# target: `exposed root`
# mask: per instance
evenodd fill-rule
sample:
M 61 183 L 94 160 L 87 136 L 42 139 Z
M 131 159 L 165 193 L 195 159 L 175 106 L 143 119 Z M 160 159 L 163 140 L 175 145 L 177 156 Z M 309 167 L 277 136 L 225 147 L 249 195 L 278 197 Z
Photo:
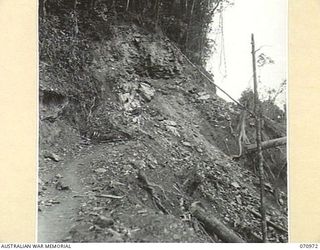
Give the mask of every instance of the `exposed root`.
M 239 150 L 239 154 L 237 155 L 233 155 L 232 157 L 233 159 L 237 159 L 241 157 L 243 152 L 243 143 L 246 144 L 250 144 L 250 140 L 248 138 L 246 134 L 246 123 L 247 111 L 245 110 L 243 110 L 240 115 L 239 123 L 237 127 L 237 129 L 239 132 L 238 142 Z
M 169 214 L 169 211 L 163 206 L 159 197 L 156 193 L 154 187 L 158 187 L 163 193 L 164 198 L 167 200 L 169 200 L 165 194 L 165 192 L 163 188 L 161 186 L 148 181 L 147 178 L 147 177 L 141 170 L 140 172 L 139 170 L 137 179 L 139 180 L 142 185 L 141 188 L 145 189 L 151 197 L 156 207 L 157 207 L 165 214 Z

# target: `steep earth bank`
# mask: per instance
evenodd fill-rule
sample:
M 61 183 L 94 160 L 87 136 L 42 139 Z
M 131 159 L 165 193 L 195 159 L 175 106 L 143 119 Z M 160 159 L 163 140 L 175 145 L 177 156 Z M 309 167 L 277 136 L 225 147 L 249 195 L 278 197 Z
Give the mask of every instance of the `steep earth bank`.
M 146 30 L 131 23 L 106 24 L 103 20 L 92 21 L 88 27 L 80 27 L 81 32 L 76 34 L 61 16 L 40 21 L 40 107 L 39 224 L 39 241 L 98 242 L 221 242 L 217 236 L 208 234 L 200 222 L 190 212 L 191 203 L 198 202 L 209 216 L 215 216 L 247 242 L 257 242 L 260 237 L 260 219 L 250 211 L 259 211 L 259 199 L 258 180 L 253 163 L 254 159 L 247 157 L 235 162 L 231 156 L 238 153 L 237 133 L 236 129 L 241 110 L 237 106 L 227 102 L 218 97 L 214 86 L 208 81 L 184 58 L 179 50 L 164 35 Z M 283 228 L 287 228 L 287 204 L 284 174 L 276 183 L 271 182 L 266 185 L 267 197 L 267 218 Z M 270 171 L 276 174 L 285 158 L 285 149 L 277 148 L 266 156 Z M 265 121 L 264 139 L 276 138 L 285 134 L 285 129 L 274 121 Z M 270 242 L 287 242 L 288 234 L 269 225 L 268 238 Z M 254 144 L 254 132 L 253 119 L 248 117 L 248 138 Z

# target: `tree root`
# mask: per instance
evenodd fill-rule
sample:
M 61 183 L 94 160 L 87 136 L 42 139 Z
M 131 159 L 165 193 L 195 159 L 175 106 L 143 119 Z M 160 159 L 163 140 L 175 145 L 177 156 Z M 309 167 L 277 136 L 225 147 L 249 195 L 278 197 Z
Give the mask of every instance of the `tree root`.
M 156 207 L 161 210 L 164 214 L 169 214 L 169 211 L 163 206 L 159 197 L 156 193 L 154 187 L 158 187 L 163 193 L 164 198 L 167 200 L 169 200 L 165 193 L 164 189 L 159 185 L 152 183 L 147 180 L 147 176 L 141 171 L 140 172 L 139 170 L 137 179 L 139 180 L 142 185 L 141 188 L 142 188 L 147 191 Z

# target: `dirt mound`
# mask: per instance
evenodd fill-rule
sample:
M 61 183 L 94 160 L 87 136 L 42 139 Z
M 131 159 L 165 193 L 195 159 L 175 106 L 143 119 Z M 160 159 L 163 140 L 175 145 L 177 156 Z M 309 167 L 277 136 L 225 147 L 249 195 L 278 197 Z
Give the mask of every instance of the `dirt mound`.
M 236 106 L 226 102 L 218 97 L 214 86 L 200 75 L 198 71 L 188 63 L 181 53 L 165 36 L 147 31 L 132 24 L 106 25 L 103 38 L 89 38 L 81 33 L 74 37 L 72 28 L 60 24 L 55 18 L 41 21 L 40 48 L 40 136 L 39 241 L 104 242 L 221 242 L 218 237 L 207 233 L 203 226 L 190 212 L 190 205 L 194 202 L 199 202 L 209 216 L 215 216 L 244 240 L 250 242 L 260 241 L 260 221 L 254 213 L 259 207 L 258 179 L 250 162 L 234 162 L 230 156 L 238 152 L 237 141 L 233 133 L 240 111 Z M 287 228 L 287 207 L 285 192 L 281 192 L 281 205 L 274 195 L 274 189 L 270 185 L 265 187 L 268 192 L 267 203 L 268 219 L 283 228 Z M 268 239 L 272 242 L 287 242 L 287 232 L 269 226 Z M 103 20 L 95 20 L 91 25 L 101 28 Z M 265 136 L 270 138 L 275 135 L 265 129 Z M 274 124 L 268 130 L 275 131 Z M 253 129 L 248 135 L 254 135 Z

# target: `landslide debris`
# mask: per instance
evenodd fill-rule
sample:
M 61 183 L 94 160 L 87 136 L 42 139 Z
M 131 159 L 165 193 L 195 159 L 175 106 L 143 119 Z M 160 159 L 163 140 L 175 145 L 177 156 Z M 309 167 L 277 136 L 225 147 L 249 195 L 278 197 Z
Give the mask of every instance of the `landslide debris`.
M 259 213 L 259 200 L 258 179 L 251 159 L 235 161 L 230 157 L 238 152 L 237 139 L 234 134 L 240 110 L 236 105 L 227 102 L 218 97 L 214 86 L 200 75 L 197 70 L 185 60 L 180 51 L 162 34 L 146 30 L 132 23 L 107 23 L 102 19 L 90 20 L 90 29 L 102 35 L 98 38 L 85 34 L 85 30 L 74 36 L 72 25 L 67 25 L 66 16 L 49 16 L 40 21 L 40 94 L 39 211 L 39 241 L 96 242 L 221 242 L 217 235 L 208 234 L 201 223 L 191 214 L 190 205 L 197 201 L 208 215 L 213 215 L 246 242 L 256 242 L 261 239 L 259 218 L 252 211 Z M 285 188 L 280 193 L 281 204 L 275 198 L 273 184 L 266 185 L 267 195 L 267 219 L 283 228 L 287 228 L 287 201 Z M 268 238 L 269 242 L 288 242 L 288 233 L 268 225 Z M 274 121 L 265 131 L 265 138 L 274 138 L 277 125 Z M 278 156 L 274 157 L 275 167 L 279 158 L 285 158 L 285 152 L 276 149 Z M 254 142 L 254 127 L 247 132 L 250 141 Z

